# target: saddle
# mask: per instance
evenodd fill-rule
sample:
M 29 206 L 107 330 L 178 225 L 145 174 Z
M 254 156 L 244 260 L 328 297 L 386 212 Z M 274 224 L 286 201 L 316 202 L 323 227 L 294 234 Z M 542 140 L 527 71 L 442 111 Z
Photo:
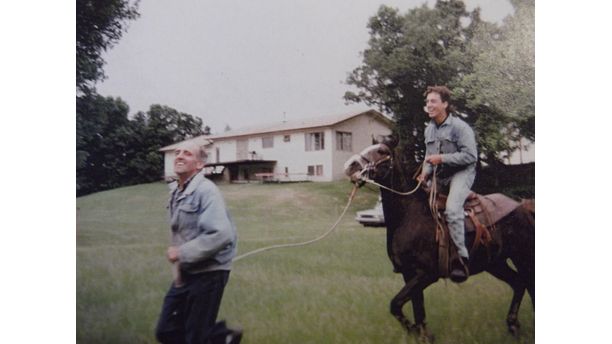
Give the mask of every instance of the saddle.
M 475 232 L 475 236 L 470 255 L 470 257 L 479 245 L 487 246 L 492 239 L 491 233 L 494 229 L 495 224 L 519 206 L 520 203 L 500 193 L 481 195 L 471 191 L 464 204 L 465 218 L 465 232 Z M 437 208 L 432 210 L 432 214 L 438 214 L 439 219 L 437 219 L 438 225 L 436 236 L 439 244 L 439 268 L 441 276 L 448 277 L 451 261 L 448 257 L 457 255 L 455 245 L 450 242 L 450 237 L 446 223 L 445 218 L 442 214 L 446 204 L 447 195 L 437 193 L 434 205 L 431 206 Z
M 478 229 L 476 228 L 479 223 L 487 227 L 492 226 L 519 206 L 520 203 L 502 194 L 498 193 L 483 195 L 478 194 L 474 192 L 470 192 L 464 204 L 464 209 L 467 216 L 465 220 L 465 228 L 468 233 Z M 447 195 L 443 194 L 438 194 L 436 201 L 437 210 L 441 211 L 445 209 Z

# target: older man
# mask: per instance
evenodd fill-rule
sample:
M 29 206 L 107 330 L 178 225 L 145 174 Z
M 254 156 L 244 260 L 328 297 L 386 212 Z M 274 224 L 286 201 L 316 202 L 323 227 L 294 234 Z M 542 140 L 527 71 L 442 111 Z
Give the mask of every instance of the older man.
M 165 297 L 156 331 L 157 340 L 162 343 L 239 343 L 242 335 L 241 331 L 228 329 L 223 322 L 215 322 L 219 310 L 224 289 L 229 277 L 232 260 L 235 255 L 237 238 L 236 230 L 219 189 L 200 172 L 205 165 L 206 153 L 201 147 L 193 143 L 183 143 L 175 151 L 174 170 L 179 180 L 171 186 L 172 190 L 168 206 L 172 237 L 172 245 L 167 250 L 167 260 L 173 264 L 175 278 Z
M 446 86 L 429 86 L 425 92 L 426 100 L 425 110 L 431 120 L 425 130 L 426 157 L 423 172 L 417 179 L 424 182 L 435 171 L 440 185 L 448 188 L 448 195 L 445 212 L 450 234 L 461 258 L 452 262 L 451 280 L 455 282 L 464 282 L 468 277 L 468 252 L 465 245 L 464 232 L 464 212 L 463 205 L 469 193 L 476 174 L 477 150 L 475 136 L 470 126 L 458 117 L 452 114 L 451 93 Z

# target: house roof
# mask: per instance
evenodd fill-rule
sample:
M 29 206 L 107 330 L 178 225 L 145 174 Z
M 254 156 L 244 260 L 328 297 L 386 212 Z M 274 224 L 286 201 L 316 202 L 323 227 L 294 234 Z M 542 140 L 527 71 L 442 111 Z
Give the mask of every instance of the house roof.
M 362 114 L 369 114 L 390 125 L 393 121 L 388 117 L 374 110 L 361 111 L 321 117 L 300 119 L 296 120 L 265 124 L 256 126 L 245 127 L 229 131 L 222 134 L 196 137 L 161 148 L 160 151 L 166 151 L 175 149 L 181 142 L 194 141 L 201 145 L 206 145 L 211 144 L 214 140 L 234 138 L 244 136 L 248 136 L 287 131 L 292 131 L 332 126 L 340 123 Z
M 209 136 L 208 136 L 203 135 L 188 139 L 160 148 L 159 151 L 168 151 L 176 149 L 179 145 L 180 144 L 186 142 L 194 142 L 198 145 L 201 146 L 205 146 L 210 145 L 214 142 L 208 138 L 211 136 Z
M 230 161 L 222 162 L 210 163 L 206 163 L 206 167 L 224 166 L 241 165 L 246 165 L 267 164 L 272 164 L 277 162 L 277 160 L 253 160 L 241 159 L 243 160 Z

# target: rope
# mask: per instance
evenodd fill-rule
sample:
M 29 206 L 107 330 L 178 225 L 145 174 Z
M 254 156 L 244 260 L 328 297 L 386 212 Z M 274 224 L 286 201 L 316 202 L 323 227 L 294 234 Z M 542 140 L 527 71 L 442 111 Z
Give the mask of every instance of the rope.
M 400 195 L 405 196 L 410 195 L 416 192 L 420 186 L 421 185 L 421 181 L 419 181 L 415 188 L 412 190 L 408 192 L 400 192 L 396 190 L 389 188 L 374 181 L 366 177 L 362 177 L 363 181 L 374 185 Z
M 436 241 L 439 242 L 444 239 L 444 228 L 443 224 L 440 219 L 437 202 L 438 186 L 437 180 L 436 171 L 437 166 L 434 166 L 434 171 L 432 174 L 432 178 L 429 197 L 429 203 L 430 209 L 432 216 L 436 222 Z
M 368 178 L 364 175 L 367 171 L 367 168 L 365 168 L 361 171 L 361 175 L 360 177 L 362 181 L 372 184 L 379 187 L 380 188 L 390 191 L 399 195 L 406 196 L 413 194 L 418 190 L 421 185 L 422 182 L 420 180 L 414 189 L 410 191 L 406 192 L 401 192 L 390 188 L 380 184 Z M 387 158 L 382 159 L 377 162 L 376 162 L 374 166 L 376 166 L 382 162 L 391 159 L 390 157 L 385 157 Z M 422 170 L 422 164 L 419 169 L 418 168 L 417 173 Z
M 356 184 L 350 194 L 347 204 L 339 217 L 329 230 L 328 230 L 317 238 L 303 242 L 295 243 L 281 244 L 273 245 L 261 248 L 245 253 L 234 258 L 233 261 L 235 262 L 252 255 L 269 250 L 280 248 L 289 247 L 296 247 L 308 245 L 321 240 L 330 234 L 336 227 L 345 214 L 349 207 L 356 193 L 358 187 Z

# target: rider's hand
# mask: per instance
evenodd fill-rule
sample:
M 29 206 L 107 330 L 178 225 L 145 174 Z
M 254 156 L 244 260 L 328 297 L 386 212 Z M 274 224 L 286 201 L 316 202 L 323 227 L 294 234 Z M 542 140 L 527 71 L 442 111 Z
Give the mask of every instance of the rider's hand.
M 426 181 L 428 177 L 429 176 L 423 173 L 421 173 L 417 178 L 416 180 L 421 183 L 427 182 Z
M 425 161 L 433 165 L 438 165 L 442 163 L 442 155 L 438 154 L 434 154 L 427 157 L 426 157 Z

